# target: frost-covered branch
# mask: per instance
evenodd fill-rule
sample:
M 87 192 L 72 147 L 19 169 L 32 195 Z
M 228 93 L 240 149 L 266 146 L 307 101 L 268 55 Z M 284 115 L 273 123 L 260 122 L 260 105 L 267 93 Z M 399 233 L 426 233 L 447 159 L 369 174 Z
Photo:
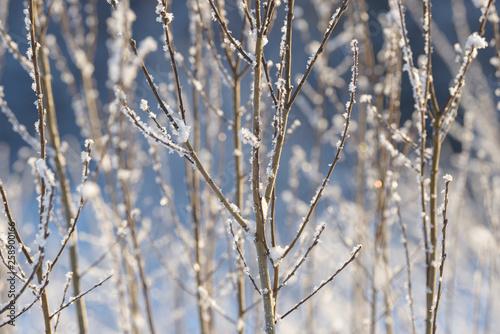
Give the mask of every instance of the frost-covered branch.
M 166 0 L 161 0 L 161 5 L 159 4 L 156 9 L 156 13 L 160 15 L 158 19 L 162 22 L 164 30 L 165 36 L 165 46 L 170 56 L 170 61 L 174 74 L 177 90 L 177 99 L 182 118 L 185 126 L 186 124 L 186 111 L 185 111 L 182 93 L 182 88 L 179 77 L 177 65 L 177 58 L 181 56 L 176 53 L 171 39 L 169 25 L 173 19 L 173 14 L 166 11 Z
M 308 300 L 313 296 L 320 290 L 329 283 L 342 271 L 353 261 L 354 261 L 362 247 L 361 245 L 358 245 L 353 251 L 351 256 L 349 260 L 348 260 L 331 276 L 326 280 L 321 282 L 321 284 L 317 287 L 306 297 L 299 302 L 277 320 L 278 321 L 284 318 L 290 314 L 292 312 L 298 309 L 302 304 Z
M 159 124 L 156 120 L 155 116 L 149 112 L 149 109 L 146 108 L 150 114 L 155 123 L 158 127 L 160 129 L 161 133 L 158 132 L 149 127 L 145 122 L 141 121 L 140 117 L 131 109 L 128 106 L 127 101 L 123 92 L 117 91 L 117 96 L 121 104 L 121 109 L 124 114 L 128 117 L 133 125 L 137 127 L 144 136 L 167 148 L 172 152 L 174 151 L 178 152 L 181 156 L 185 157 L 192 162 L 190 158 L 190 152 L 173 142 L 172 138 L 170 136 L 166 131 L 166 129 Z M 185 135 L 182 133 L 178 135 L 180 140 L 185 139 Z M 180 127 L 176 130 L 179 131 Z
M 62 298 L 59 307 L 61 310 L 64 305 L 64 303 L 66 299 L 66 295 L 72 279 L 73 277 L 73 272 L 68 272 L 66 275 L 66 281 L 64 285 L 64 288 Z M 58 333 L 57 332 L 57 328 L 59 324 L 61 314 L 60 311 L 57 315 L 55 322 L 54 328 L 54 332 Z
M 437 316 L 439 305 L 442 289 L 444 266 L 447 254 L 446 253 L 446 231 L 448 223 L 447 213 L 448 207 L 449 186 L 453 178 L 451 175 L 447 174 L 443 177 L 445 180 L 445 192 L 444 199 L 443 220 L 442 237 L 441 258 L 439 266 L 439 273 L 438 288 L 434 305 L 433 310 L 434 315 L 433 322 L 433 328 L 432 332 L 435 334 L 437 329 Z
M 10 316 L 8 319 L 1 319 L 2 322 L 0 322 L 0 328 L 8 324 L 11 324 L 13 320 L 17 319 L 19 317 L 23 314 L 30 310 L 32 306 L 42 298 L 46 290 L 45 289 L 47 286 L 49 282 L 48 280 L 44 280 L 41 285 L 40 290 L 41 292 L 36 294 L 33 299 L 18 312 L 11 318 Z M 7 306 L 4 309 L 0 310 L 0 314 L 2 314 L 5 310 Z M 19 293 L 14 300 L 15 302 L 21 293 Z M 35 271 L 33 271 L 33 276 L 35 273 Z
M 228 223 L 229 230 L 231 234 L 233 237 L 234 244 L 234 248 L 236 249 L 239 256 L 240 260 L 243 264 L 245 273 L 249 278 L 253 286 L 257 292 L 261 295 L 261 292 L 256 283 L 255 280 L 250 273 L 250 270 L 246 262 L 243 254 L 242 251 L 239 246 L 238 241 L 239 237 L 237 237 L 234 233 L 231 220 L 228 220 L 227 225 Z
M 68 307 L 75 302 L 98 287 L 102 285 L 112 277 L 114 275 L 110 275 L 105 278 L 101 280 L 92 287 L 89 289 L 74 297 L 69 298 L 69 301 L 62 306 L 57 310 L 53 312 L 50 316 L 50 318 L 52 318 L 58 314 L 63 310 Z
M 300 259 L 296 264 L 290 273 L 286 275 L 284 280 L 282 282 L 277 289 L 279 290 L 284 286 L 285 286 L 288 280 L 293 277 L 294 274 L 305 261 L 312 250 L 319 242 L 319 239 L 321 235 L 325 229 L 326 225 L 327 224 L 323 223 L 319 225 L 318 225 L 315 232 L 312 244 L 309 246 L 306 252 Z
M 230 43 L 237 52 L 240 57 L 241 57 L 251 65 L 252 65 L 255 60 L 255 56 L 250 54 L 244 50 L 240 42 L 234 38 L 228 28 L 226 23 L 221 16 L 213 0 L 208 0 L 211 7 L 214 18 L 220 25 L 224 33 L 227 38 L 226 43 Z
M 29 264 L 33 264 L 33 260 L 28 248 L 23 241 L 20 234 L 15 221 L 12 214 L 9 204 L 6 191 L 5 191 L 2 180 L 0 178 L 0 194 L 2 198 L 3 206 L 6 217 L 9 225 L 13 230 L 16 240 L 22 251 L 26 259 Z

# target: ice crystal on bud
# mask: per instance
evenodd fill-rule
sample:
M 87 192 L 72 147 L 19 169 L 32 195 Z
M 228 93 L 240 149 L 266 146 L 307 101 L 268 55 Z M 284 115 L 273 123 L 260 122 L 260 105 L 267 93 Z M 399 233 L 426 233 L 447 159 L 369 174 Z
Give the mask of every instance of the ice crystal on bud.
M 448 174 L 447 174 L 443 176 L 443 178 L 446 182 L 450 182 L 454 180 L 453 179 L 452 175 Z
M 144 111 L 147 111 L 149 108 L 147 100 L 143 99 L 141 99 L 140 105 L 140 109 Z
M 474 33 L 470 35 L 467 41 L 466 45 L 466 49 L 470 50 L 473 47 L 477 49 L 482 49 L 487 47 L 489 45 L 488 44 L 483 36 L 482 38 L 477 32 L 474 32 Z
M 325 222 L 321 222 L 315 229 L 314 238 L 318 237 L 321 232 L 322 234 L 322 231 L 326 228 L 326 224 Z

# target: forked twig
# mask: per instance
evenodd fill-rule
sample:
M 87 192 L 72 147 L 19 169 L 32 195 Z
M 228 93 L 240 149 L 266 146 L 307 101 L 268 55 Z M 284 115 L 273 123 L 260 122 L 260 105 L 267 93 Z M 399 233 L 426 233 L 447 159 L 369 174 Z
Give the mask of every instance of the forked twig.
M 357 40 L 352 40 L 351 45 L 353 51 L 354 63 L 352 69 L 352 80 L 349 86 L 350 94 L 350 99 L 345 106 L 347 110 L 344 116 L 346 120 L 345 127 L 341 139 L 337 144 L 337 151 L 333 161 L 330 165 L 330 167 L 323 181 L 316 194 L 311 201 L 310 208 L 295 237 L 290 245 L 283 255 L 283 259 L 291 251 L 302 234 L 310 219 L 315 208 L 321 197 L 323 192 L 327 185 L 337 163 L 340 159 L 343 148 L 348 137 L 348 131 L 350 123 L 352 109 L 355 102 L 355 93 L 358 75 L 358 49 Z

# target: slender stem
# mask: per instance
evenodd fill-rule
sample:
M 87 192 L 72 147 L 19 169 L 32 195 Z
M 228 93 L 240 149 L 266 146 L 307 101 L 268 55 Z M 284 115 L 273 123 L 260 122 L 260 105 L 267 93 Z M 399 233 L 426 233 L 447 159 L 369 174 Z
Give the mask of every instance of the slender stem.
M 74 215 L 72 208 L 71 197 L 69 186 L 69 181 L 67 177 L 60 146 L 60 139 L 57 122 L 55 106 L 53 96 L 51 71 L 48 56 L 43 43 L 40 49 L 40 54 L 41 74 L 44 105 L 46 109 L 47 123 L 47 129 L 51 145 L 55 152 L 54 160 L 56 168 L 56 172 L 61 191 L 61 196 L 67 228 L 70 229 Z M 81 291 L 81 284 L 78 260 L 78 240 L 76 228 L 71 235 L 72 241 L 69 247 L 69 253 L 71 270 L 73 274 L 72 284 L 75 296 L 80 295 Z M 76 309 L 79 332 L 81 334 L 87 333 L 87 316 L 84 298 L 83 297 L 76 300 Z
M 290 107 L 284 109 L 281 121 L 281 126 L 277 127 L 278 134 L 276 140 L 276 145 L 274 154 L 272 158 L 272 172 L 268 177 L 267 186 L 265 192 L 265 199 L 267 203 L 270 203 L 272 192 L 275 186 L 276 174 L 278 170 L 282 151 L 285 140 L 285 136 L 287 127 L 287 123 Z M 291 68 L 292 46 L 292 35 L 293 15 L 293 11 L 295 0 L 290 0 L 288 4 L 285 51 L 285 87 L 286 91 L 284 105 L 289 106 L 292 91 L 291 78 Z
M 17 225 L 11 213 L 6 192 L 3 186 L 2 180 L 0 178 L 0 194 L 2 198 L 4 210 L 8 221 L 9 225 L 14 227 L 14 234 L 17 241 L 25 257 L 27 262 L 31 265 L 33 264 L 33 260 L 31 255 L 28 249 L 22 240 L 21 236 L 18 230 Z
M 259 142 L 252 149 L 252 186 L 254 210 L 256 221 L 256 239 L 255 243 L 256 247 L 264 308 L 265 322 L 265 330 L 267 334 L 275 334 L 274 305 L 268 265 L 267 248 L 265 230 L 265 217 L 262 204 L 260 190 L 260 168 L 259 161 L 260 127 L 260 108 L 262 85 L 261 79 L 262 73 L 262 56 L 263 50 L 261 25 L 260 16 L 260 0 L 255 0 L 255 9 L 257 36 L 256 40 L 254 72 L 253 95 L 253 133 Z M 263 204 L 267 207 L 267 203 Z
M 240 103 L 241 95 L 241 80 L 234 71 L 233 103 L 234 125 L 233 129 L 235 173 L 236 193 L 236 204 L 240 211 L 243 212 L 243 177 L 242 162 L 243 164 L 242 146 L 241 141 L 238 135 L 238 132 L 241 127 Z M 238 261 L 237 276 L 238 298 L 238 325 L 237 329 L 239 334 L 245 334 L 245 283 L 243 269 L 244 271 L 244 265 L 242 261 Z M 241 237 L 241 229 L 237 232 L 240 236 L 238 239 L 238 248 L 242 253 L 244 249 L 244 238 Z
M 30 0 L 28 6 L 30 21 L 30 33 L 29 31 L 31 42 L 31 60 L 34 72 L 37 97 L 37 104 L 39 116 L 38 123 L 38 129 L 40 137 L 40 158 L 45 161 L 46 157 L 45 144 L 45 112 L 43 102 L 43 97 L 38 60 L 39 45 L 36 40 L 36 36 L 35 31 L 38 18 L 36 5 L 34 0 Z M 41 306 L 43 314 L 45 329 L 45 334 L 51 334 L 52 330 L 47 292 L 44 288 L 41 293 Z M 40 284 L 44 281 L 43 266 L 41 262 L 36 271 L 38 282 Z M 46 187 L 43 178 L 40 180 L 41 184 L 41 199 L 46 195 Z M 47 208 L 44 208 L 43 199 L 40 203 L 40 219 Z M 44 254 L 40 254 L 41 258 Z
M 437 314 L 439 306 L 439 303 L 442 291 L 442 287 L 444 268 L 444 264 L 447 256 L 446 251 L 446 231 L 448 223 L 447 213 L 448 203 L 449 189 L 449 185 L 451 181 L 451 177 L 446 181 L 445 188 L 444 208 L 443 215 L 442 242 L 441 259 L 439 269 L 439 276 L 440 276 L 438 285 L 438 289 L 434 309 L 433 328 L 432 333 L 435 334 L 437 329 Z
M 439 127 L 441 113 L 437 113 L 434 124 L 432 167 L 431 166 L 430 185 L 430 240 L 427 270 L 426 286 L 427 290 L 426 297 L 426 334 L 432 334 L 433 325 L 432 322 L 434 310 L 434 300 L 436 292 L 436 288 L 438 257 L 437 247 L 438 219 L 437 205 L 438 185 L 438 178 L 439 164 L 441 149 L 441 141 Z

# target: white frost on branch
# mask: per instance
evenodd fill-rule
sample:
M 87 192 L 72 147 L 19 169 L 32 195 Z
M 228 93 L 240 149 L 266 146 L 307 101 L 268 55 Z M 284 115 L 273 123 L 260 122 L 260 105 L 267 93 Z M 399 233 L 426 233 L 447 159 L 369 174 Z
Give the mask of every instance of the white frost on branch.
M 453 86 L 449 88 L 450 94 L 453 96 L 458 96 L 461 92 L 461 88 L 465 82 L 464 78 L 465 72 L 472 59 L 476 58 L 478 49 L 487 48 L 488 44 L 483 36 L 482 38 L 477 32 L 475 32 L 469 36 L 465 46 L 464 54 L 460 68 L 455 77 Z M 447 117 L 444 122 L 446 124 L 450 122 L 450 117 Z
M 140 105 L 140 109 L 144 111 L 147 111 L 149 108 L 148 101 L 144 99 L 141 99 Z
M 484 37 L 480 36 L 477 32 L 475 32 L 469 36 L 465 46 L 466 50 L 470 50 L 474 47 L 476 49 L 482 49 L 487 47 L 488 45 Z M 478 53 L 474 53 L 473 52 L 472 56 L 474 59 L 477 54 Z
M 40 216 L 40 222 L 38 228 L 38 232 L 36 236 L 35 242 L 40 248 L 44 248 L 46 244 L 48 236 L 48 226 L 50 214 L 52 207 L 52 202 L 55 186 L 55 178 L 53 172 L 47 167 L 46 163 L 43 159 L 39 159 L 34 163 L 37 172 L 40 178 L 43 182 L 46 190 L 44 195 L 43 193 L 40 199 L 41 205 L 44 209 Z
M 189 139 L 191 126 L 186 125 L 183 120 L 177 119 L 175 119 L 175 121 L 178 126 L 178 128 L 173 131 L 176 136 L 177 136 L 177 140 L 179 144 L 185 143 Z
M 44 181 L 46 185 L 54 186 L 55 184 L 55 178 L 53 173 L 47 166 L 44 160 L 42 159 L 38 159 L 35 164 L 38 174 Z
M 169 149 L 171 154 L 174 150 L 181 156 L 187 156 L 189 153 L 183 148 L 173 141 L 170 135 L 169 135 L 163 126 L 160 131 L 153 130 L 149 125 L 142 121 L 138 115 L 133 110 L 128 107 L 126 96 L 121 89 L 117 88 L 115 92 L 116 96 L 116 102 L 119 108 L 129 119 L 132 124 L 148 139 L 163 145 Z M 189 137 L 189 133 L 190 127 L 185 125 L 183 121 L 176 119 L 174 120 L 178 126 L 177 130 L 172 123 L 171 125 L 174 130 L 174 134 L 178 137 L 179 143 L 184 143 Z
M 259 146 L 259 141 L 255 135 L 248 129 L 244 127 L 242 127 L 238 133 L 240 138 L 243 143 L 248 144 L 255 148 Z
M 174 20 L 174 15 L 171 13 L 167 12 L 162 0 L 158 0 L 158 3 L 155 10 L 155 13 L 158 14 L 156 21 L 167 25 Z
M 328 28 L 326 29 L 325 36 L 326 34 L 331 28 L 335 21 L 339 15 L 340 11 L 340 8 L 337 8 L 337 9 L 333 14 L 329 22 Z
M 315 229 L 315 232 L 313 236 L 313 239 L 317 238 L 322 231 L 326 228 L 326 224 L 325 222 L 321 222 Z
M 284 254 L 288 248 L 288 246 L 282 247 L 278 245 L 279 246 L 277 246 L 270 248 L 269 252 L 269 256 L 274 266 L 275 267 L 279 266 L 283 258 Z
M 266 200 L 265 197 L 262 197 L 261 201 L 263 214 L 263 219 L 265 220 L 267 216 L 269 205 Z
M 354 93 L 356 89 L 356 84 L 355 86 L 357 72 L 356 74 L 356 70 L 357 62 L 358 46 L 358 42 L 355 38 L 350 42 L 350 46 L 353 53 L 354 64 L 351 69 L 352 75 L 351 81 L 349 85 L 349 91 L 350 93 Z

